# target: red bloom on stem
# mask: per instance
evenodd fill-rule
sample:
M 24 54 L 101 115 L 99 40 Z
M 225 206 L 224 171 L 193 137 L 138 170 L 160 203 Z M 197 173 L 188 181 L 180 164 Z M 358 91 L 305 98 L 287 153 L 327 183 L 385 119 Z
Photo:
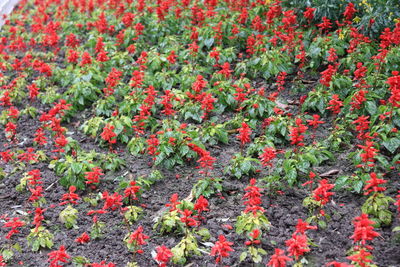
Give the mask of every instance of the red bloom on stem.
M 201 195 L 196 201 L 194 205 L 194 210 L 195 210 L 200 214 L 205 211 L 206 211 L 210 210 L 208 208 L 209 203 L 207 199 L 203 196 Z
M 306 138 L 302 135 L 308 128 L 303 124 L 301 119 L 300 118 L 296 118 L 295 122 L 296 124 L 296 126 L 290 128 L 290 132 L 289 137 L 290 135 L 291 144 L 294 144 L 298 146 L 304 146 L 304 143 L 301 142 Z
M 180 212 L 182 216 L 180 219 L 180 221 L 188 226 L 194 227 L 198 225 L 199 224 L 192 216 L 191 218 L 192 212 L 191 210 L 185 209 L 184 211 L 180 211 Z
M 319 24 L 317 24 L 317 28 L 318 27 L 323 31 L 328 30 L 332 28 L 332 24 L 330 20 L 326 17 L 324 17 L 322 18 L 323 22 Z
M 329 102 L 329 107 L 327 109 L 332 111 L 335 114 L 339 114 L 341 110 L 342 105 L 343 107 L 343 102 L 341 101 L 340 100 L 338 95 L 337 94 L 333 94 L 335 95 L 332 95 L 332 99 Z
M 319 181 L 319 185 L 313 192 L 313 196 L 314 200 L 318 201 L 323 205 L 324 205 L 329 201 L 329 197 L 335 194 L 333 192 L 329 192 L 334 186 L 333 184 L 329 184 L 328 180 L 327 179 L 323 179 Z
M 370 266 L 367 264 L 372 262 L 373 261 L 369 258 L 373 255 L 371 253 L 366 250 L 362 248 L 357 251 L 356 252 L 356 253 L 352 255 L 347 257 L 349 259 L 354 262 L 356 262 L 359 266 L 364 267 Z
M 102 193 L 102 198 L 106 200 L 102 209 L 105 210 L 109 209 L 114 210 L 115 210 L 122 206 L 122 196 L 120 195 L 116 192 L 115 191 L 113 195 L 111 195 L 106 191 Z
M 208 169 L 213 169 L 213 166 L 216 160 L 216 158 L 212 157 L 209 152 L 204 149 L 201 148 L 195 144 L 191 143 L 189 143 L 188 146 L 191 150 L 195 151 L 200 158 L 197 161 L 200 165 L 201 168 Z
M 365 246 L 367 241 L 372 241 L 375 237 L 379 236 L 379 233 L 375 232 L 373 227 L 374 221 L 373 221 L 369 219 L 367 214 L 362 213 L 360 216 L 355 218 L 353 222 L 355 229 L 353 235 L 350 237 L 353 239 L 354 243 L 360 242 L 361 246 Z
M 177 209 L 177 205 L 181 204 L 182 203 L 178 201 L 179 199 L 179 197 L 177 193 L 174 193 L 170 198 L 170 203 L 168 203 L 164 206 L 169 207 L 170 207 L 170 210 L 169 211 L 171 212 Z
M 136 185 L 136 181 L 131 181 L 129 186 L 124 190 L 124 198 L 129 198 L 133 200 L 138 200 L 137 195 L 139 192 L 141 188 L 140 186 Z
M 88 52 L 84 52 L 82 55 L 82 57 L 81 61 L 80 66 L 83 66 L 92 64 L 92 59 L 89 53 Z
M 357 11 L 354 7 L 354 4 L 353 3 L 349 3 L 346 7 L 346 8 L 343 14 L 345 18 L 348 22 L 349 23 L 351 23 L 351 21 L 354 15 Z
M 387 183 L 387 181 L 383 179 L 378 179 L 376 173 L 372 172 L 371 174 L 370 172 L 370 180 L 366 181 L 366 185 L 367 184 L 364 188 L 364 195 L 368 195 L 372 192 L 376 192 L 374 193 L 385 191 L 386 189 L 386 187 L 379 187 L 383 184 Z
M 297 222 L 295 234 L 297 233 L 300 234 L 306 234 L 304 233 L 308 230 L 316 230 L 317 228 L 317 226 L 310 226 L 306 221 L 305 223 L 302 219 L 298 219 L 298 222 Z
M 9 239 L 13 236 L 12 235 L 19 233 L 19 230 L 16 228 L 19 228 L 25 226 L 25 222 L 20 220 L 18 217 L 14 217 L 16 218 L 12 218 L 12 220 L 8 220 L 3 226 L 3 228 L 11 228 L 11 229 L 8 233 L 5 238 L 8 239 Z
M 101 137 L 105 142 L 106 140 L 109 144 L 113 144 L 116 143 L 116 139 L 115 137 L 117 136 L 113 131 L 115 127 L 113 125 L 109 124 L 108 124 L 103 128 L 103 132 L 101 133 Z
M 140 247 L 146 244 L 146 239 L 149 239 L 149 236 L 143 234 L 143 228 L 144 227 L 140 226 L 129 236 L 129 238 L 127 242 L 130 244 L 134 245 L 134 246 L 137 250 L 136 252 L 140 253 L 141 250 Z
M 60 267 L 59 263 L 67 263 L 70 257 L 66 252 L 65 248 L 62 244 L 59 249 L 60 250 L 56 250 L 49 253 L 48 254 L 49 257 L 48 260 L 50 262 L 50 266 L 48 267 Z
M 256 184 L 256 179 L 252 178 L 250 181 L 250 185 L 245 188 L 245 193 L 242 199 L 246 199 L 247 200 L 243 202 L 246 206 L 244 213 L 252 212 L 254 216 L 256 215 L 258 211 L 264 212 L 264 210 L 260 205 L 262 204 L 261 195 L 262 197 L 261 188 L 257 187 Z
M 393 71 L 392 74 L 393 76 L 388 78 L 387 82 L 385 83 L 389 84 L 389 91 L 391 91 L 391 95 L 389 99 L 389 103 L 390 103 L 395 107 L 399 108 L 400 106 L 400 76 L 398 71 Z
M 275 158 L 277 153 L 276 152 L 275 148 L 271 147 L 266 147 L 263 149 L 263 153 L 259 156 L 259 158 L 263 167 L 267 167 L 268 166 L 272 167 L 272 165 L 271 161 Z
M 226 241 L 226 240 L 225 236 L 221 235 L 219 235 L 219 239 L 214 245 L 211 250 L 210 256 L 217 256 L 216 260 L 216 264 L 217 263 L 221 262 L 222 258 L 227 257 L 229 257 L 230 253 L 230 252 L 235 251 L 230 247 L 234 244 L 231 242 Z
M 252 132 L 250 127 L 244 122 L 242 122 L 242 127 L 238 129 L 239 135 L 237 137 L 241 142 L 241 146 L 243 146 L 245 144 L 250 142 L 251 141 L 250 136 Z
M 310 251 L 310 249 L 308 245 L 308 240 L 306 235 L 304 234 L 293 234 L 291 239 L 290 239 L 285 242 L 290 256 L 295 256 L 296 260 L 305 253 Z
M 303 12 L 304 17 L 310 21 L 314 18 L 314 15 L 316 8 L 308 7 L 307 6 L 306 11 Z
M 230 69 L 230 64 L 227 62 L 226 62 L 220 67 L 222 68 L 219 72 L 218 70 L 218 74 L 221 74 L 225 76 L 225 78 L 229 78 L 230 77 L 232 72 L 234 71 Z
M 86 184 L 99 184 L 100 182 L 100 176 L 104 175 L 104 173 L 102 173 L 102 169 L 99 167 L 95 167 L 90 171 L 85 173 Z
M 314 128 L 315 129 L 317 128 L 319 124 L 321 124 L 325 123 L 325 121 L 321 121 L 320 118 L 321 117 L 317 114 L 314 114 L 313 116 L 313 120 L 307 120 L 308 124 Z
M 77 200 L 80 200 L 80 197 L 75 193 L 76 189 L 76 187 L 74 186 L 70 186 L 69 189 L 69 193 L 64 193 L 61 199 L 63 202 L 60 203 L 60 205 L 71 204 L 77 204 Z
M 90 239 L 89 235 L 85 232 L 83 233 L 82 233 L 79 237 L 75 239 L 75 243 L 76 242 L 80 244 L 88 243 L 90 240 Z
M 357 146 L 364 150 L 364 153 L 361 153 L 361 157 L 363 162 L 368 163 L 368 162 L 372 162 L 372 164 L 368 164 L 373 166 L 374 158 L 379 150 L 374 148 L 374 144 L 372 141 L 368 141 L 367 139 L 365 146 L 359 145 Z
M 330 86 L 330 83 L 332 80 L 333 75 L 335 74 L 337 70 L 335 66 L 333 65 L 329 65 L 327 69 L 321 72 L 321 74 L 320 83 L 325 86 L 328 87 Z
M 272 255 L 270 260 L 267 264 L 267 266 L 278 267 L 286 267 L 286 263 L 289 261 L 291 261 L 293 260 L 289 257 L 285 255 L 285 251 L 277 248 L 275 249 L 275 253 Z
M 158 262 L 159 266 L 160 267 L 166 267 L 168 262 L 170 261 L 170 259 L 173 255 L 170 249 L 169 249 L 165 246 L 164 245 L 156 247 L 156 251 L 157 253 L 155 257 L 155 260 Z

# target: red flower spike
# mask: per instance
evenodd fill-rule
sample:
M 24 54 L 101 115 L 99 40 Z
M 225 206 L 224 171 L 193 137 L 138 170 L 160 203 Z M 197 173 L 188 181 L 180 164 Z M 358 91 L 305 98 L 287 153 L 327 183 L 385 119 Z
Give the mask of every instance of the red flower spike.
M 216 256 L 216 263 L 218 263 L 222 261 L 222 258 L 227 257 L 229 257 L 230 253 L 230 252 L 235 251 L 230 247 L 234 244 L 231 242 L 226 241 L 226 240 L 225 236 L 221 235 L 220 234 L 219 239 L 214 245 L 211 250 L 210 256 Z

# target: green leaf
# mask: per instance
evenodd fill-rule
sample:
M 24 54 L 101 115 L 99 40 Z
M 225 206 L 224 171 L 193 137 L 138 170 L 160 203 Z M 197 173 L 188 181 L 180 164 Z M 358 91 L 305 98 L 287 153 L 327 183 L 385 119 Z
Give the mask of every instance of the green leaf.
M 366 110 L 367 110 L 370 115 L 374 115 L 377 111 L 377 107 L 375 103 L 376 102 L 371 101 L 367 101 L 365 105 Z
M 391 138 L 383 142 L 382 143 L 387 150 L 392 154 L 399 148 L 400 144 L 400 139 L 395 137 L 396 138 Z
M 74 174 L 78 174 L 82 171 L 83 165 L 81 163 L 75 162 L 71 164 L 71 168 Z
M 241 253 L 239 260 L 240 262 L 244 261 L 247 257 L 247 252 L 245 251 Z

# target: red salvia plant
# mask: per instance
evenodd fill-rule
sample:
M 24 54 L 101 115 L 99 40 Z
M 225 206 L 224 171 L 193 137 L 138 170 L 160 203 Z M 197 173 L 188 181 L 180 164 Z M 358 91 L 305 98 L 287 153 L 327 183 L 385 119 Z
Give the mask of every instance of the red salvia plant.
M 3 228 L 11 228 L 11 229 L 5 237 L 6 239 L 10 239 L 14 234 L 18 234 L 20 232 L 18 228 L 25 226 L 25 222 L 20 220 L 20 218 L 16 217 L 11 219 L 7 218 L 6 217 L 6 222 L 4 223 Z
M 242 199 L 245 199 L 244 203 L 246 207 L 244 212 L 247 213 L 252 212 L 252 213 L 255 217 L 258 211 L 263 212 L 264 212 L 264 209 L 260 206 L 262 203 L 261 197 L 262 195 L 261 191 L 262 189 L 257 186 L 256 185 L 256 179 L 252 178 L 251 180 L 250 178 L 250 185 L 248 186 L 244 189 L 246 193 L 244 195 Z
M 332 95 L 332 99 L 329 101 L 327 109 L 332 111 L 335 114 L 339 114 L 341 110 L 342 105 L 343 107 L 343 102 L 341 101 L 340 100 L 338 95 L 337 94 L 333 94 L 335 95 Z
M 239 135 L 237 137 L 241 143 L 241 151 L 243 151 L 243 148 L 245 144 L 250 142 L 251 141 L 250 137 L 252 132 L 251 128 L 249 127 L 247 123 L 243 122 L 242 123 L 242 127 L 238 128 Z
M 91 171 L 87 172 L 85 172 L 85 179 L 88 181 L 84 182 L 89 185 L 94 189 L 100 182 L 100 176 L 104 175 L 103 170 L 99 167 L 93 167 Z
M 118 192 L 113 192 L 115 193 L 111 195 L 106 191 L 102 193 L 102 199 L 106 200 L 102 209 L 105 210 L 110 209 L 114 211 L 122 206 L 122 195 L 119 195 Z
M 363 153 L 360 154 L 362 161 L 365 164 L 369 167 L 373 167 L 374 166 L 375 158 L 376 155 L 379 150 L 374 148 L 374 142 L 368 140 L 365 142 L 365 146 L 361 145 L 357 145 L 362 149 L 363 149 Z M 363 167 L 363 165 L 359 166 L 357 167 Z
M 381 185 L 387 183 L 387 180 L 381 179 L 378 178 L 376 173 L 372 172 L 371 174 L 370 172 L 370 180 L 368 180 L 367 179 L 366 184 L 363 190 L 364 190 L 364 195 L 368 195 L 374 192 L 374 194 L 379 193 L 377 192 L 382 192 L 386 190 L 386 187 L 381 187 Z
M 290 132 L 289 137 L 290 135 L 291 144 L 293 144 L 297 146 L 304 146 L 305 144 L 303 143 L 304 137 L 303 133 L 305 133 L 308 128 L 309 127 L 305 126 L 300 118 L 296 118 L 295 122 L 296 126 L 290 127 Z
M 59 267 L 61 266 L 60 263 L 67 263 L 70 257 L 67 253 L 65 248 L 62 244 L 59 249 L 60 250 L 51 251 L 53 252 L 48 253 L 48 260 L 50 263 L 49 267 Z
M 171 202 L 164 205 L 167 207 L 170 207 L 169 211 L 171 212 L 177 210 L 177 205 L 181 204 L 181 202 L 179 202 L 179 197 L 177 193 L 174 193 L 170 198 L 169 202 Z
M 232 242 L 228 242 L 225 237 L 224 235 L 219 235 L 218 241 L 215 243 L 211 250 L 210 256 L 216 256 L 216 262 L 217 264 L 223 261 L 221 260 L 226 257 L 229 257 L 230 253 L 230 252 L 235 251 L 230 247 L 234 244 Z
M 160 267 L 166 267 L 168 262 L 170 261 L 170 259 L 173 255 L 170 249 L 169 249 L 165 246 L 164 245 L 156 247 L 156 256 L 153 258 L 158 262 L 159 266 Z
M 142 246 L 147 244 L 146 239 L 149 239 L 149 236 L 143 234 L 143 227 L 141 226 L 139 226 L 134 232 L 130 234 L 127 241 L 128 245 L 128 248 L 132 249 L 132 251 L 135 256 L 136 253 L 141 254 L 143 253 Z
M 88 243 L 90 240 L 90 236 L 85 232 L 83 233 L 78 237 L 75 240 L 76 243 L 83 244 Z
M 109 124 L 107 124 L 103 129 L 103 131 L 100 136 L 104 141 L 108 142 L 110 150 L 112 150 L 112 144 L 115 144 L 117 140 L 116 139 L 117 134 L 112 131 L 116 128 L 113 125 Z
M 288 262 L 293 260 L 289 257 L 285 255 L 285 251 L 278 248 L 276 248 L 274 253 L 271 257 L 270 261 L 267 264 L 267 266 L 276 267 L 286 267 Z
M 277 152 L 275 148 L 271 147 L 265 147 L 263 150 L 263 152 L 259 157 L 261 163 L 263 167 L 271 167 L 273 166 L 271 162 L 272 160 L 276 158 Z
M 327 179 L 323 179 L 319 181 L 319 186 L 313 191 L 313 195 L 312 196 L 314 199 L 315 200 L 321 203 L 321 205 L 324 205 L 329 202 L 329 198 L 334 194 L 333 192 L 329 192 L 334 186 L 333 184 L 329 184 L 328 180 Z
M 72 185 L 69 188 L 69 192 L 64 194 L 63 195 L 61 199 L 62 202 L 58 205 L 65 205 L 67 204 L 74 205 L 72 204 L 76 205 L 78 200 L 80 200 L 80 197 L 75 193 L 76 189 L 76 187 Z

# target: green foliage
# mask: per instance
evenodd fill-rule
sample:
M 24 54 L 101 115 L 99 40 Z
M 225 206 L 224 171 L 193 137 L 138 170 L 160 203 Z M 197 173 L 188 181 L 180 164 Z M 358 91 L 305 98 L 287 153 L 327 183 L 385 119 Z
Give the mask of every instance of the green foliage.
M 59 217 L 60 222 L 64 224 L 66 228 L 70 229 L 73 228 L 77 229 L 78 210 L 74 208 L 70 205 L 68 205 L 65 209 L 60 212 Z
M 34 252 L 39 251 L 40 248 L 46 248 L 51 249 L 53 246 L 53 240 L 54 236 L 46 229 L 42 226 L 37 227 L 39 228 L 31 229 L 30 233 L 27 237 L 27 242 L 29 247 L 30 246 Z

